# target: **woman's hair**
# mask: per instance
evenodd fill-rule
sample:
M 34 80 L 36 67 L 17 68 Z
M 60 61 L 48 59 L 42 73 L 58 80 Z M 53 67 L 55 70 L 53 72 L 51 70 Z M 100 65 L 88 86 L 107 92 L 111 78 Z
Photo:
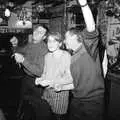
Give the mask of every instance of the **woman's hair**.
M 72 35 L 70 36 L 75 35 L 77 35 L 79 43 L 80 41 L 81 43 L 83 39 L 82 36 L 81 31 L 83 31 L 77 28 L 73 27 L 74 28 L 71 28 L 67 31 Z
M 64 40 L 62 40 L 62 35 L 58 32 L 50 32 L 47 37 L 47 39 L 51 36 L 52 37 L 57 41 L 60 43 Z

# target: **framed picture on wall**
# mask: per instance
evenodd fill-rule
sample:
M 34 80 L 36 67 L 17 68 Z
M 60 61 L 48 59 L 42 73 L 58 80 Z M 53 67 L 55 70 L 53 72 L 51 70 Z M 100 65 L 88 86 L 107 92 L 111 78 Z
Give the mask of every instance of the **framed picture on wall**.
M 109 19 L 108 33 L 107 36 L 107 44 L 108 42 L 107 48 L 107 52 L 109 64 L 109 66 L 112 66 L 111 69 L 115 69 L 117 66 L 117 69 L 120 69 L 120 61 L 119 63 L 120 55 L 120 21 L 117 19 L 113 17 L 107 19 Z

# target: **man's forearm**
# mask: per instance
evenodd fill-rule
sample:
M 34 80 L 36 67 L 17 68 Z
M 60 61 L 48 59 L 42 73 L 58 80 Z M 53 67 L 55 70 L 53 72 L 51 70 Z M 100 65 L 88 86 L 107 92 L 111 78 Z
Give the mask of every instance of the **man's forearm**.
M 87 3 L 87 0 L 78 0 L 79 4 L 80 4 L 83 15 L 85 22 L 87 31 L 90 32 L 94 31 L 95 29 L 95 23 L 93 15 L 89 6 Z
M 28 71 L 37 76 L 41 76 L 42 72 L 42 71 L 39 67 L 39 65 L 33 64 L 28 61 L 25 59 L 23 63 L 22 62 L 23 65 Z

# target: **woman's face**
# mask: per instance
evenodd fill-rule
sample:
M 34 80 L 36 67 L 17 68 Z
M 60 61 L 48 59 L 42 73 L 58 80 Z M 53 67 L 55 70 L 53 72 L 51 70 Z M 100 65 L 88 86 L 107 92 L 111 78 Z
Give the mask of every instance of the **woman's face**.
M 48 42 L 47 43 L 49 51 L 53 52 L 57 50 L 58 48 L 59 50 L 60 44 L 58 41 L 57 42 L 53 36 L 49 36 L 48 38 Z

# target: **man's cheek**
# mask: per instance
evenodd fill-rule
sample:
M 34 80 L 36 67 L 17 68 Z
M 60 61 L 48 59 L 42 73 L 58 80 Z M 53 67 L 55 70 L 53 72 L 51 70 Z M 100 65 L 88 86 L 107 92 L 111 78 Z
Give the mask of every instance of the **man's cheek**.
M 69 49 L 69 45 L 67 44 L 66 43 L 66 48 Z

